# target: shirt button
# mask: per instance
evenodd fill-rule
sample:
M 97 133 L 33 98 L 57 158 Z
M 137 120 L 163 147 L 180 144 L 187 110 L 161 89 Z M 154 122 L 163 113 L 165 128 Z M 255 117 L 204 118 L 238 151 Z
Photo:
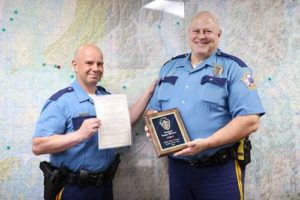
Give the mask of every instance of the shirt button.
M 186 101 L 182 101 L 182 104 L 186 103 L 184 102 Z
M 186 86 L 187 90 L 189 87 L 187 84 Z

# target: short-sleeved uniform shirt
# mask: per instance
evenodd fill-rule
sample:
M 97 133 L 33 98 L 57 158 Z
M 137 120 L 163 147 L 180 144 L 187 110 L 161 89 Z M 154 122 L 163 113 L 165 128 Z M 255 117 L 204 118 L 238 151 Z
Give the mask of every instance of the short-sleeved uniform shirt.
M 236 57 L 222 52 L 218 49 L 214 53 L 195 68 L 193 69 L 191 65 L 190 58 L 191 54 L 180 55 L 169 61 L 164 65 L 160 71 L 160 79 L 148 106 L 147 110 L 155 110 L 162 111 L 173 108 L 177 108 L 182 117 L 188 133 L 191 140 L 208 137 L 231 121 L 234 118 L 238 116 L 255 114 L 264 115 L 264 110 L 256 88 L 251 69 L 242 61 Z M 211 155 L 221 148 L 210 149 L 193 156 L 182 157 L 181 159 L 200 159 Z
M 85 119 L 96 117 L 96 113 L 93 100 L 83 89 L 76 80 L 70 85 L 71 86 L 61 90 L 52 96 L 45 104 L 38 119 L 33 137 L 44 137 L 56 134 L 62 135 L 65 134 L 76 134 L 75 131 L 78 130 Z M 91 172 L 101 172 L 106 170 L 114 160 L 115 151 L 114 149 L 98 150 L 98 134 L 96 133 L 90 138 L 62 152 L 58 153 L 50 154 L 50 160 L 51 164 L 57 167 L 67 166 L 71 171 L 77 171 L 81 169 L 87 170 Z M 98 86 L 97 88 L 96 95 L 103 95 L 110 94 L 103 88 Z

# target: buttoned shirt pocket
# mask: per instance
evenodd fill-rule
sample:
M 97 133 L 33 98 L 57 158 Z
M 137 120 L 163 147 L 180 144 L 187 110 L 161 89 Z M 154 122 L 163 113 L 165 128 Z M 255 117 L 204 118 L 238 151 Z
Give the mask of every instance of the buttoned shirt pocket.
M 178 78 L 177 76 L 168 76 L 160 79 L 158 85 L 159 83 L 159 89 L 158 98 L 159 102 L 165 102 L 169 101 L 170 97 L 172 97 L 173 92 L 174 94 L 174 89 L 176 82 Z
M 73 118 L 72 117 L 72 122 L 74 130 L 74 131 L 78 130 L 81 126 L 84 120 L 91 118 L 95 118 L 97 116 L 92 116 L 88 115 L 90 116 L 81 116 Z
M 206 75 L 201 79 L 200 96 L 201 101 L 212 104 L 220 105 L 221 106 L 225 106 L 227 97 L 228 96 L 227 87 L 227 79 L 225 78 L 212 76 Z

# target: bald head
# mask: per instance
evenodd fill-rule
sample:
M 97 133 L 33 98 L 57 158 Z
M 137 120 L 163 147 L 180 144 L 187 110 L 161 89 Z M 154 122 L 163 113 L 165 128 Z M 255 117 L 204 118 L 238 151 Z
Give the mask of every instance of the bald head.
M 220 30 L 220 26 L 219 19 L 209 11 L 202 11 L 198 13 L 192 18 L 189 28 L 190 27 L 195 23 L 196 23 L 200 20 L 205 20 L 209 23 L 216 27 L 219 31 Z
M 82 58 L 87 52 L 91 52 L 92 51 L 97 52 L 103 56 L 103 54 L 101 50 L 96 46 L 92 44 L 87 44 L 80 46 L 75 53 L 74 58 L 74 60 L 78 61 L 78 59 L 82 59 Z

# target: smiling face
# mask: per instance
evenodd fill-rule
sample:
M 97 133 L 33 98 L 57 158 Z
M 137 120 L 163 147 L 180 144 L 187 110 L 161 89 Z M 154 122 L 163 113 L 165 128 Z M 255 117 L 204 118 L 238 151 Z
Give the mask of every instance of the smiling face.
M 188 30 L 189 41 L 189 45 L 191 49 L 192 53 L 192 59 L 194 59 L 199 62 L 200 62 L 207 58 L 208 57 L 217 49 L 219 41 L 221 34 L 221 32 L 217 18 L 213 16 L 210 12 L 205 11 L 199 13 L 193 18 Z
M 76 73 L 76 77 L 81 86 L 89 93 L 95 91 L 97 84 L 101 79 L 103 75 L 104 69 L 104 65 L 102 51 L 101 53 L 100 49 L 93 45 L 84 45 L 77 50 L 74 60 L 72 62 L 73 67 Z

